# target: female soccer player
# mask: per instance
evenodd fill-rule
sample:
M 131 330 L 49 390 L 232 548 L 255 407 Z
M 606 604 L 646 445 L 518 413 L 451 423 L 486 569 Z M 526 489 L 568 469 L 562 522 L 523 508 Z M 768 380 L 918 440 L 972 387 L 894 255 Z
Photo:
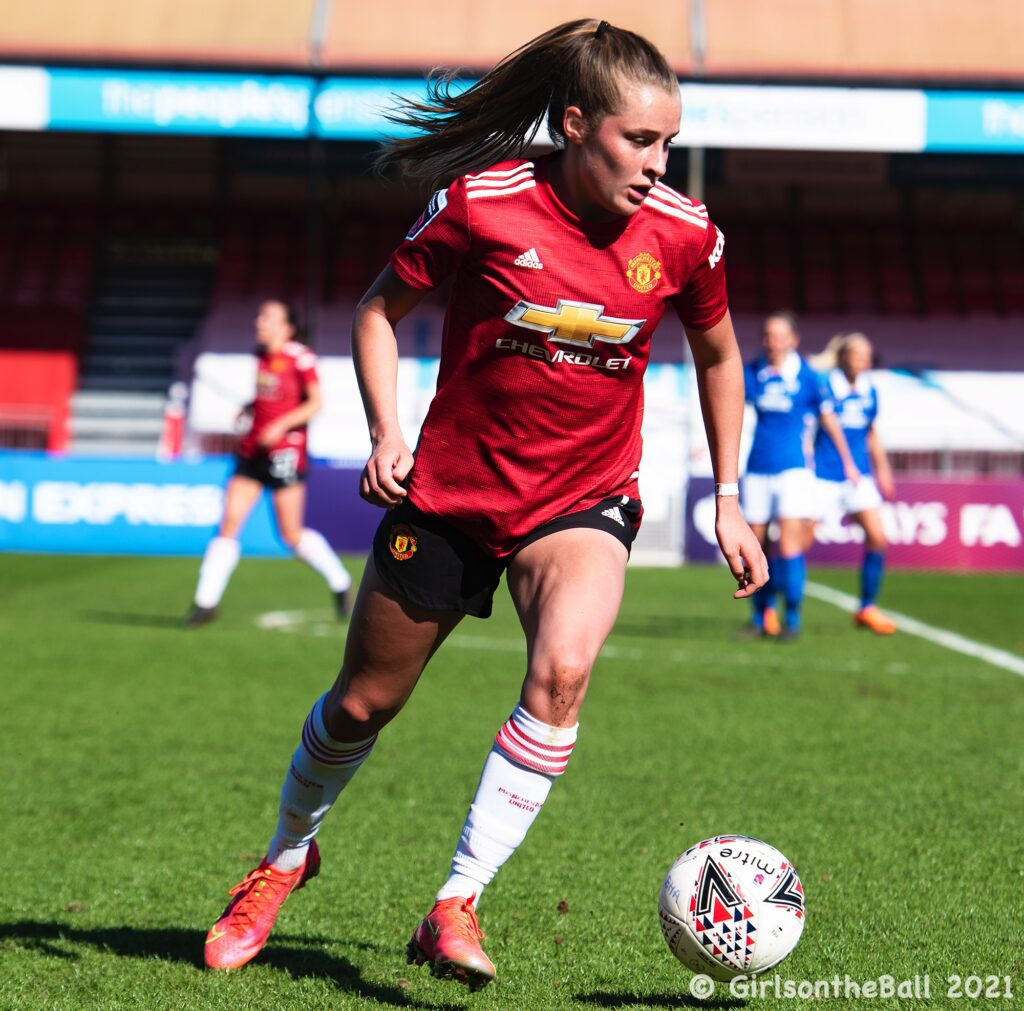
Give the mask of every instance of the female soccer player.
M 806 573 L 805 551 L 807 522 L 815 513 L 815 477 L 808 465 L 804 442 L 808 415 L 816 416 L 822 429 L 832 435 L 841 472 L 855 481 L 858 473 L 819 377 L 797 352 L 799 337 L 793 315 L 778 310 L 764 320 L 762 339 L 763 355 L 745 367 L 746 400 L 754 405 L 757 421 L 742 486 L 744 514 L 762 545 L 768 549 L 769 525 L 773 519 L 779 524 L 778 544 L 770 562 L 770 583 L 754 594 L 751 632 L 793 640 L 799 635 Z M 780 631 L 772 603 L 777 591 L 785 601 L 785 624 Z
M 193 605 L 182 623 L 187 627 L 196 627 L 211 621 L 240 556 L 238 536 L 264 488 L 270 489 L 279 535 L 297 555 L 323 576 L 331 589 L 339 617 L 347 614 L 351 576 L 320 532 L 304 527 L 307 423 L 320 409 L 321 399 L 316 357 L 309 348 L 295 340 L 297 324 L 293 309 L 282 302 L 273 300 L 262 303 L 255 321 L 259 355 L 256 398 L 241 413 L 251 415 L 251 425 L 240 443 L 235 471 L 226 488 L 224 514 L 217 536 L 208 543 L 201 566 Z
M 860 572 L 860 608 L 854 616 L 854 623 L 881 635 L 893 634 L 898 626 L 876 606 L 884 570 L 887 545 L 880 509 L 883 498 L 891 499 L 895 491 L 887 455 L 874 424 L 878 411 L 877 393 L 868 373 L 873 361 L 873 346 L 863 333 L 851 332 L 840 336 L 833 347 L 832 362 L 820 361 L 819 368 L 830 364 L 826 377 L 827 390 L 835 406 L 835 413 L 860 476 L 855 482 L 848 479 L 834 441 L 827 432 L 819 431 L 815 441 L 815 461 L 822 515 L 849 516 L 863 529 L 865 549 Z
M 242 965 L 261 950 L 284 898 L 318 871 L 314 839 L 324 815 L 370 752 L 380 730 L 401 710 L 429 660 L 466 613 L 485 618 L 503 572 L 526 637 L 528 657 L 523 687 L 488 756 L 446 880 L 406 948 L 410 959 L 476 988 L 493 979 L 496 969 L 481 949 L 475 909 L 483 889 L 522 841 L 571 756 L 592 666 L 615 620 L 623 594 L 627 557 L 641 517 L 638 484 L 643 377 L 652 332 L 668 306 L 681 315 L 692 347 L 718 488 L 716 533 L 742 599 L 767 580 L 766 560 L 738 508 L 737 481 L 743 390 L 742 366 L 728 313 L 722 260 L 723 238 L 703 208 L 659 182 L 681 114 L 677 80 L 660 53 L 646 39 L 603 22 L 580 20 L 558 26 L 514 52 L 463 94 L 450 94 L 443 86 L 401 118 L 422 132 L 388 146 L 382 160 L 455 182 L 437 192 L 358 307 L 353 332 L 354 356 L 374 450 L 362 475 L 362 497 L 387 509 L 355 606 L 342 668 L 334 685 L 312 708 L 283 786 L 278 827 L 264 862 L 235 889 L 235 899 L 207 937 L 206 964 L 220 969 Z M 453 278 L 437 389 L 413 454 L 397 424 L 395 327 L 423 296 L 447 278 Z M 546 115 L 556 153 L 529 161 L 520 157 Z

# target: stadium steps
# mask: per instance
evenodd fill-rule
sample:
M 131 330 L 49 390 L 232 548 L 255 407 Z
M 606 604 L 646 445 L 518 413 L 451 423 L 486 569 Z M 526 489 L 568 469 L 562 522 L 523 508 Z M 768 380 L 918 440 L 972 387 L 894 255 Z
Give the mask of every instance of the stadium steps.
M 177 257 L 174 242 L 164 246 L 142 243 L 135 256 L 131 247 L 121 244 L 99 264 L 90 316 L 88 344 L 80 362 L 79 395 L 72 399 L 70 451 L 83 454 L 154 455 L 158 445 L 166 396 L 182 347 L 193 338 L 207 309 L 213 272 L 212 262 L 198 263 L 187 255 Z
M 79 390 L 71 399 L 70 452 L 81 454 L 154 457 L 162 430 L 165 396 L 162 392 L 128 392 Z
M 125 313 L 103 314 L 94 312 L 91 321 L 94 335 L 111 336 L 129 336 L 138 340 L 143 333 L 150 340 L 162 337 L 171 337 L 179 340 L 183 326 L 188 322 L 176 316 L 150 313 Z M 190 314 L 190 320 L 195 314 Z
M 174 356 L 172 351 L 165 351 L 146 345 L 142 347 L 136 344 L 122 350 L 104 353 L 91 350 L 83 357 L 81 365 L 84 372 L 91 375 L 148 377 L 157 376 L 169 381 L 173 365 Z
M 157 290 L 142 290 L 138 291 L 122 289 L 114 292 L 100 293 L 94 301 L 94 313 L 111 315 L 129 315 L 134 313 L 145 312 L 155 315 L 176 317 L 184 321 L 204 312 L 207 301 L 205 291 L 198 292 L 194 289 L 184 293 L 168 293 Z M 117 279 L 116 283 L 123 284 L 121 280 Z

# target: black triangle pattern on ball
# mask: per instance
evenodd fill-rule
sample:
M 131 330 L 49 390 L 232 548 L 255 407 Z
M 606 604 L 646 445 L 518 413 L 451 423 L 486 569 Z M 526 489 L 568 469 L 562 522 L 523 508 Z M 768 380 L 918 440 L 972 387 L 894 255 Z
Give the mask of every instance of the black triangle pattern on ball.
M 744 970 L 749 966 L 755 942 L 752 936 L 756 929 L 753 923 L 753 914 L 748 904 L 742 900 L 735 881 L 722 864 L 716 863 L 714 877 L 716 886 L 720 881 L 726 894 L 731 890 L 734 896 L 740 900 L 738 904 L 728 903 L 731 908 L 705 901 L 704 906 L 712 905 L 713 909 L 703 915 L 694 915 L 695 936 L 708 954 L 718 962 L 730 968 Z M 691 913 L 695 913 L 694 904 L 691 900 Z

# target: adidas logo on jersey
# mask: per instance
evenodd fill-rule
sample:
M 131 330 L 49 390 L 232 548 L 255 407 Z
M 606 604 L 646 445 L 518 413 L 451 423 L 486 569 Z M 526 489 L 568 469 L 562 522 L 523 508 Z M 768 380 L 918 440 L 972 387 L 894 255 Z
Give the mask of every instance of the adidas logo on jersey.
M 612 507 L 602 511 L 602 515 L 611 519 L 624 528 L 625 524 L 620 509 L 617 507 Z
M 514 264 L 518 266 L 523 266 L 538 270 L 543 270 L 543 265 L 538 256 L 536 249 L 532 247 L 521 254 L 515 259 Z

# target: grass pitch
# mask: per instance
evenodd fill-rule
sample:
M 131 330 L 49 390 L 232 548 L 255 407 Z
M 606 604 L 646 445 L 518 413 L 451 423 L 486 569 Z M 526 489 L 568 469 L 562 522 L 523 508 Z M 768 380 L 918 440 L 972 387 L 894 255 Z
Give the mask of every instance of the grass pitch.
M 217 623 L 194 632 L 175 628 L 194 588 L 197 560 L 0 556 L 0 809 L 3 813 L 3 897 L 0 903 L 0 1008 L 86 1009 L 393 1008 L 569 1009 L 794 1006 L 773 994 L 736 1001 L 721 984 L 713 1001 L 697 1001 L 660 935 L 655 902 L 664 872 L 682 849 L 707 835 L 739 833 L 761 837 L 789 855 L 803 878 L 809 911 L 804 938 L 778 975 L 792 981 L 930 977 L 931 999 L 915 1006 L 964 1007 L 947 994 L 947 976 L 996 976 L 999 994 L 983 1006 L 1020 1006 L 1024 989 L 1021 919 L 1024 791 L 1024 678 L 903 633 L 883 640 L 851 628 L 849 615 L 816 600 L 806 602 L 806 635 L 796 644 L 736 641 L 747 607 L 731 600 L 728 575 L 722 569 L 633 570 L 620 621 L 595 672 L 573 760 L 527 840 L 484 896 L 480 914 L 499 982 L 473 997 L 404 963 L 404 944 L 440 885 L 493 733 L 516 701 L 523 663 L 521 635 L 503 589 L 492 621 L 467 619 L 428 669 L 415 695 L 332 813 L 320 836 L 325 865 L 320 877 L 288 901 L 265 952 L 239 973 L 213 974 L 202 970 L 202 941 L 236 881 L 259 860 L 275 823 L 278 789 L 310 703 L 333 681 L 343 634 L 329 622 L 328 595 L 312 572 L 290 561 L 242 561 Z M 925 621 L 1024 656 L 1019 577 L 893 574 L 888 578 L 883 603 Z M 854 574 L 811 570 L 814 579 L 851 592 Z M 260 614 L 295 610 L 287 630 L 258 627 Z M 841 999 L 841 1007 L 908 1007 L 908 1001 Z

